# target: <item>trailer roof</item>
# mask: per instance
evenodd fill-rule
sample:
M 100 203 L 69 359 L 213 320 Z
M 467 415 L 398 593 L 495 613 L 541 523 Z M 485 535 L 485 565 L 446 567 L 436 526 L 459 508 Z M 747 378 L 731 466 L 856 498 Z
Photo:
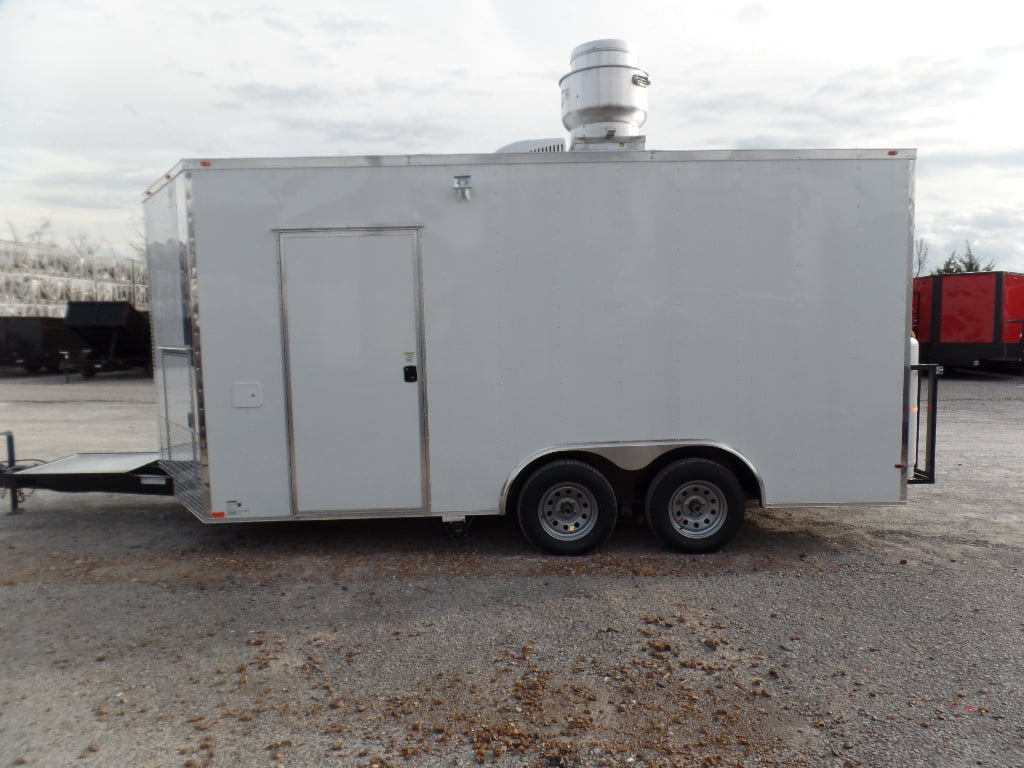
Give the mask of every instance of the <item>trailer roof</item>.
M 151 195 L 182 172 L 223 170 L 324 168 L 347 167 L 398 167 L 421 166 L 545 164 L 616 162 L 692 162 L 741 161 L 850 160 L 915 161 L 917 149 L 911 148 L 870 149 L 722 150 L 638 150 L 583 152 L 447 154 L 245 158 L 183 158 L 145 191 L 144 198 Z

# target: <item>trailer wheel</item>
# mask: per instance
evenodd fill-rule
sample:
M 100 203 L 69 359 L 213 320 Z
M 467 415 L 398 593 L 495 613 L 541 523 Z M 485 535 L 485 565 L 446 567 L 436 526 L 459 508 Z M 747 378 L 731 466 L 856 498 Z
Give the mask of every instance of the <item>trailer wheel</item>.
M 669 465 L 654 478 L 647 493 L 646 506 L 648 525 L 657 538 L 665 545 L 682 552 L 693 553 L 711 552 L 722 547 L 734 536 L 742 522 L 746 498 L 739 482 L 733 473 L 718 463 L 704 459 L 684 459 Z
M 528 540 L 536 546 L 555 554 L 582 554 L 592 550 L 608 538 L 615 526 L 617 514 L 616 498 L 611 485 L 603 475 L 589 464 L 573 460 L 556 460 L 542 466 L 529 476 L 520 490 L 517 512 L 520 527 Z

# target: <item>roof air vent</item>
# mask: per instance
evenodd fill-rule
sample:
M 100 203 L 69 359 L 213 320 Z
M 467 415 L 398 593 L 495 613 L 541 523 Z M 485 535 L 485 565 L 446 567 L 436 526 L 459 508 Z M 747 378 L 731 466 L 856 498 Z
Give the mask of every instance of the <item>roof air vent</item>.
M 647 88 L 650 84 L 648 73 L 639 68 L 639 59 L 633 45 L 626 40 L 603 39 L 588 42 L 576 47 L 570 57 L 571 71 L 560 80 L 562 121 L 571 134 L 570 150 L 591 150 L 644 149 L 646 137 L 639 134 L 647 116 Z

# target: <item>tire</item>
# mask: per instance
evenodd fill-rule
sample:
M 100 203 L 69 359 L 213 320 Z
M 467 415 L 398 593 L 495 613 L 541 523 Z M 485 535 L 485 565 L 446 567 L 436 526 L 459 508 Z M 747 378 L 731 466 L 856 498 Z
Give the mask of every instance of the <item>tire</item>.
M 80 371 L 83 378 L 88 379 L 95 377 L 97 373 L 97 370 L 90 366 L 88 367 L 83 367 Z
M 30 374 L 35 375 L 40 373 L 43 366 L 39 364 L 31 363 L 33 364 L 24 364 L 23 366 L 24 370 Z
M 685 553 L 704 553 L 718 550 L 734 537 L 743 520 L 746 498 L 744 491 L 735 475 L 719 463 L 705 459 L 683 459 L 666 466 L 654 479 L 649 487 L 646 499 L 646 512 L 648 525 L 657 538 L 668 547 Z
M 604 475 L 589 464 L 573 460 L 556 460 L 542 466 L 531 474 L 521 488 L 517 506 L 518 521 L 525 536 L 533 545 L 554 554 L 574 555 L 588 553 L 608 539 L 616 524 L 617 506 L 614 490 Z

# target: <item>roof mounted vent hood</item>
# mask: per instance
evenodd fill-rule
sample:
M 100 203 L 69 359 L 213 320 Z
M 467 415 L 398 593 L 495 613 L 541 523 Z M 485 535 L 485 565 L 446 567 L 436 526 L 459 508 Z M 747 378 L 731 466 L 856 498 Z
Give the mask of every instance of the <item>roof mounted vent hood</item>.
M 639 132 L 647 118 L 647 92 L 650 82 L 647 72 L 639 67 L 639 58 L 633 43 L 619 39 L 600 39 L 581 44 L 572 51 L 570 58 L 571 71 L 560 79 L 562 123 L 571 134 L 569 150 L 576 151 L 616 150 L 644 150 L 646 137 Z M 538 152 L 561 152 L 566 148 L 563 138 L 549 138 L 515 142 L 498 149 L 497 153 Z
M 639 58 L 634 45 L 627 41 L 618 39 L 600 39 L 581 44 L 574 49 L 570 57 L 570 72 L 560 79 L 562 123 L 571 134 L 570 151 L 644 149 L 646 137 L 639 132 L 647 117 L 647 89 L 650 84 L 648 73 L 639 67 Z

